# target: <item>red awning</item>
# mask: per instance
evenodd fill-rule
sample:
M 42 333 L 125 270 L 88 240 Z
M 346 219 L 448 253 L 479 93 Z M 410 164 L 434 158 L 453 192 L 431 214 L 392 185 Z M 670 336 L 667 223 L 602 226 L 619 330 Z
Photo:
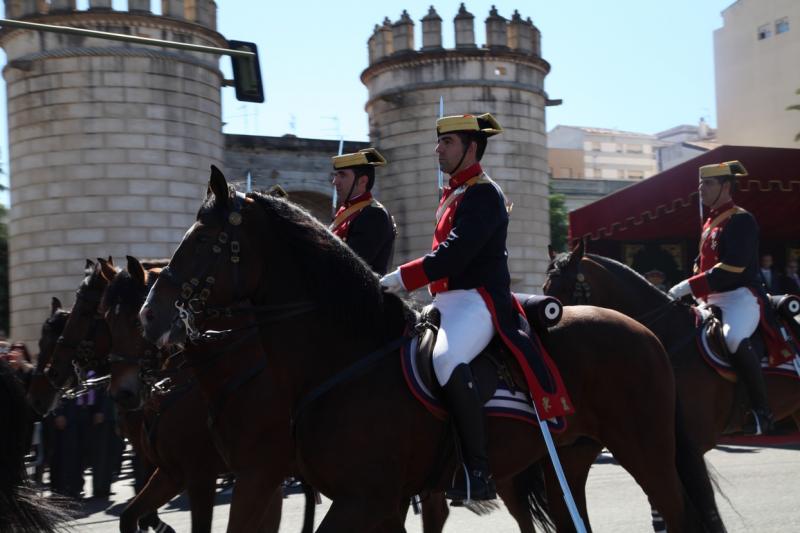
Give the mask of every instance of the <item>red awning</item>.
M 661 173 L 627 187 L 570 213 L 570 239 L 586 238 L 626 241 L 671 240 L 699 238 L 701 224 L 698 205 L 698 166 L 738 159 L 749 172 L 749 176 L 739 179 L 739 190 L 734 193 L 734 200 L 739 205 L 753 213 L 760 226 L 763 240 L 800 240 L 800 149 L 729 146 L 721 146 Z

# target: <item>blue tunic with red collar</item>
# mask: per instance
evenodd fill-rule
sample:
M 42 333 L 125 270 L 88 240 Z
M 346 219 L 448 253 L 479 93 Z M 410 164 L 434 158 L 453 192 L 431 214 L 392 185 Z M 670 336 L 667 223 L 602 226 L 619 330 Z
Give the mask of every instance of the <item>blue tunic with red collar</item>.
M 507 260 L 506 240 L 509 218 L 504 196 L 499 186 L 484 174 L 478 163 L 452 176 L 439 204 L 431 252 L 424 256 L 401 266 L 400 271 L 406 289 L 412 291 L 429 283 L 432 295 L 449 290 L 477 289 L 491 314 L 495 328 L 502 339 L 519 361 L 543 418 L 566 415 L 573 411 L 568 395 L 555 366 L 538 339 L 529 337 L 523 311 L 510 290 L 510 276 Z
M 731 201 L 711 211 L 704 224 L 701 236 L 699 254 L 695 261 L 695 275 L 689 281 L 694 297 L 703 298 L 712 293 L 731 291 L 740 287 L 749 287 L 760 293 L 760 282 L 758 266 L 759 228 L 752 214 L 737 206 Z
M 354 211 L 337 225 L 331 227 L 332 232 L 347 243 L 350 248 L 369 265 L 372 270 L 383 276 L 387 271 L 392 259 L 396 232 L 394 221 L 386 208 L 374 199 L 371 193 L 367 192 L 346 202 L 339 209 L 336 214 L 337 217 L 352 206 L 362 203 L 363 207 Z

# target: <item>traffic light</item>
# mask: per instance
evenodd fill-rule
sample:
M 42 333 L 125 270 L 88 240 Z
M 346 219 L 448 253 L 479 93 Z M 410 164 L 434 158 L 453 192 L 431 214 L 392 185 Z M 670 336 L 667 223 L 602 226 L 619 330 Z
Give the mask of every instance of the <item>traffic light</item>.
M 235 90 L 237 100 L 241 101 L 250 102 L 263 103 L 265 100 L 257 48 L 256 44 L 242 41 L 230 40 L 228 43 L 230 49 L 247 51 L 255 54 L 254 56 L 246 57 L 231 56 Z

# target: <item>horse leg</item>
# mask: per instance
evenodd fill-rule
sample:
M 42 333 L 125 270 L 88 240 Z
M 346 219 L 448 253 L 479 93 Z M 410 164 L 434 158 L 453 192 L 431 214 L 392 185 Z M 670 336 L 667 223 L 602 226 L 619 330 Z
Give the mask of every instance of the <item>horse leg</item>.
M 282 514 L 283 490 L 281 486 L 279 485 L 270 498 L 268 502 L 267 509 L 263 520 L 263 524 L 260 531 L 264 533 L 278 533 Z
M 337 500 L 333 502 L 316 533 L 364 532 L 383 531 L 378 526 L 391 526 L 393 517 L 397 512 L 393 505 L 387 505 L 388 502 L 369 501 L 365 499 L 355 499 Z M 406 531 L 395 527 L 390 527 L 386 531 Z
M 270 512 L 275 512 L 272 505 L 264 505 L 264 496 L 269 494 L 272 502 L 275 493 L 281 494 L 281 477 L 269 474 L 258 468 L 254 468 L 246 473 L 237 473 L 236 482 L 234 486 L 227 529 L 228 533 L 249 533 L 262 530 Z M 281 517 L 278 513 L 278 522 Z
M 423 533 L 442 533 L 444 525 L 449 515 L 449 509 L 444 494 L 440 492 L 431 492 L 428 496 L 422 500 L 421 505 Z
M 192 533 L 211 533 L 216 483 L 216 477 L 214 473 L 198 476 L 200 477 L 191 480 L 187 485 L 187 490 L 189 499 L 191 516 L 191 529 Z
M 302 533 L 313 533 L 314 528 L 315 512 L 317 494 L 315 489 L 303 481 L 301 484 L 305 500 L 304 519 Z
M 168 502 L 180 492 L 180 487 L 175 483 L 159 469 L 158 467 L 142 489 L 131 501 L 123 511 L 120 517 L 120 533 L 137 533 L 137 519 L 147 513 L 153 512 Z
M 591 531 L 588 515 L 586 500 L 585 488 L 590 468 L 604 447 L 593 439 L 583 438 L 578 440 L 572 445 L 558 448 L 558 454 L 568 486 L 587 531 Z M 562 493 L 562 489 L 559 483 L 552 463 L 548 456 L 539 462 L 544 476 L 544 487 L 547 497 L 547 512 L 559 532 L 567 532 L 575 530 L 573 522 Z M 528 498 L 530 487 L 525 491 L 523 486 L 516 488 L 517 497 L 511 499 L 518 501 L 523 497 L 521 510 L 525 512 L 526 523 L 531 524 L 531 515 L 536 516 L 537 511 Z M 525 533 L 535 531 L 529 524 L 527 529 L 523 529 L 522 523 L 503 496 L 504 501 L 514 517 L 520 524 L 520 530 Z

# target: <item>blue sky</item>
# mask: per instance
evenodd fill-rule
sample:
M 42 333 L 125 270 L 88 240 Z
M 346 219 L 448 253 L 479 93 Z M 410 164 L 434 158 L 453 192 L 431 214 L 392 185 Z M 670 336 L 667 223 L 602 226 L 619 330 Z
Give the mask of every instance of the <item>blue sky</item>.
M 550 97 L 563 99 L 564 105 L 547 109 L 547 129 L 559 124 L 602 127 L 654 133 L 682 123 L 696 124 L 701 116 L 716 126 L 713 57 L 713 31 L 722 25 L 721 11 L 734 0 L 554 0 L 466 1 L 466 8 L 475 15 L 476 40 L 485 43 L 484 21 L 493 3 L 501 15 L 509 19 L 516 8 L 523 17 L 530 17 L 542 32 L 543 56 L 553 66 L 545 86 Z M 387 16 L 394 22 L 405 8 L 416 22 L 415 35 L 419 47 L 421 39 L 420 19 L 427 13 L 431 0 L 381 1 L 364 2 L 219 0 L 219 31 L 228 38 L 258 43 L 267 98 L 266 104 L 244 104 L 235 100 L 232 88 L 223 88 L 223 118 L 226 132 L 259 135 L 282 135 L 290 132 L 302 137 L 367 140 L 366 89 L 358 78 L 367 64 L 366 42 L 373 28 Z M 433 3 L 443 20 L 444 46 L 454 46 L 452 21 L 460 2 L 440 1 Z M 5 84 L 0 89 L 0 140 L 3 168 L 7 170 L 7 132 L 5 106 Z M 229 60 L 222 59 L 223 70 L 230 75 Z M 85 8 L 89 0 L 78 0 L 78 8 Z M 114 6 L 119 9 L 127 3 L 114 0 Z M 152 3 L 160 12 L 160 1 Z

